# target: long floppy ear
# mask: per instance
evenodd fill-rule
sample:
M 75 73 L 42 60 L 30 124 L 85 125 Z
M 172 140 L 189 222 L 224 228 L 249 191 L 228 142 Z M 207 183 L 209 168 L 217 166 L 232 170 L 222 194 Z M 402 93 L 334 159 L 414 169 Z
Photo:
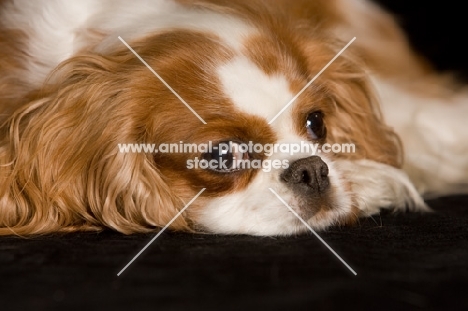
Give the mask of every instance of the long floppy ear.
M 126 91 L 129 72 L 121 73 L 122 59 L 114 59 L 97 56 L 83 56 L 69 60 L 52 75 L 49 83 L 26 104 L 19 108 L 1 128 L 0 153 L 0 235 L 15 234 L 38 234 L 59 231 L 88 230 L 108 227 L 124 233 L 145 232 L 167 224 L 183 205 L 180 199 L 174 195 L 153 163 L 152 155 L 141 153 L 120 153 L 118 143 L 141 143 L 145 133 L 145 120 L 151 113 L 148 109 L 144 112 L 144 103 L 136 102 Z M 176 229 L 188 229 L 188 223 L 180 216 L 171 226 Z

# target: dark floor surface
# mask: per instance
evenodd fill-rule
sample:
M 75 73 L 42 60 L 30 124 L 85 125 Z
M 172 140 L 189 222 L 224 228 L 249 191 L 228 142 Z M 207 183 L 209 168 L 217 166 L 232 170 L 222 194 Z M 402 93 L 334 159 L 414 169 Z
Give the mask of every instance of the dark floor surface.
M 84 310 L 157 310 L 186 309 L 190 310 L 241 309 L 248 310 L 257 306 L 260 310 L 279 309 L 340 309 L 347 308 L 396 310 L 428 307 L 447 310 L 468 309 L 468 196 L 439 199 L 429 202 L 436 212 L 431 214 L 387 214 L 364 220 L 355 228 L 333 228 L 320 234 L 348 263 L 357 273 L 356 277 L 343 265 L 312 235 L 282 238 L 262 238 L 246 236 L 224 236 L 163 233 L 120 277 L 116 275 L 139 250 L 152 238 L 153 234 L 126 236 L 113 232 L 69 234 L 27 239 L 17 238 L 1 238 L 0 243 L 0 310 Z

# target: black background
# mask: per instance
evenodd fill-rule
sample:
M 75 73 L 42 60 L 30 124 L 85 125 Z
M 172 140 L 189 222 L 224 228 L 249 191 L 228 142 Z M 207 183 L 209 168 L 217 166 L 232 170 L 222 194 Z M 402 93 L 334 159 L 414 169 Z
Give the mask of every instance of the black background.
M 351 228 L 333 228 L 319 234 L 359 273 L 355 277 L 312 235 L 285 238 L 236 236 L 197 235 L 166 232 L 141 255 L 120 277 L 116 275 L 139 250 L 151 240 L 154 234 L 125 236 L 114 232 L 82 233 L 31 238 L 1 237 L 0 242 L 0 310 L 83 310 L 174 310 L 178 309 L 207 310 L 322 309 L 377 309 L 384 310 L 443 309 L 447 310 L 468 309 L 468 196 L 459 196 L 434 200 L 427 203 L 438 212 L 431 214 L 384 214 L 361 220 L 360 224 Z M 452 0 L 439 2 L 387 0 L 379 1 L 395 12 L 400 23 L 407 31 L 414 47 L 429 59 L 441 71 L 456 72 L 461 79 L 468 76 L 465 45 L 467 26 L 463 3 Z

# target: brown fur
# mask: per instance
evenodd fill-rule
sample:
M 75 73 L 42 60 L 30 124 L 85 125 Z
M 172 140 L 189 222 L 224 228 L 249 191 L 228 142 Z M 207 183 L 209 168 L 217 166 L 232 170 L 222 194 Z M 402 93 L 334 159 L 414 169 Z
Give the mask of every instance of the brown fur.
M 201 129 L 201 122 L 125 47 L 104 56 L 85 51 L 63 63 L 52 74 L 42 90 L 35 90 L 18 101 L 3 97 L 0 113 L 11 114 L 8 121 L 0 129 L 0 234 L 40 234 L 58 231 L 91 230 L 108 227 L 123 233 L 144 232 L 166 225 L 189 200 L 204 187 L 209 187 L 186 214 L 171 225 L 173 229 L 192 230 L 191 217 L 209 198 L 244 189 L 255 175 L 255 170 L 220 176 L 201 171 L 185 170 L 184 166 L 187 155 L 119 154 L 117 143 L 155 143 L 178 142 L 199 143 L 208 140 L 219 141 L 227 136 L 243 141 L 253 141 L 265 144 L 276 142 L 275 134 L 265 120 L 240 113 L 222 92 L 214 72 L 215 66 L 232 58 L 232 53 L 209 34 L 186 31 L 172 31 L 129 43 L 209 124 Z M 250 20 L 261 29 L 261 35 L 248 41 L 246 51 L 252 60 L 269 75 L 281 71 L 289 80 L 292 92 L 296 93 L 344 46 L 340 40 L 328 40 L 328 29 L 344 20 L 330 1 L 296 1 L 272 0 L 244 1 L 179 1 L 186 4 L 196 4 L 212 10 L 229 12 Z M 401 150 L 395 134 L 385 126 L 361 65 L 378 63 L 368 55 L 379 57 L 379 52 L 358 53 L 368 47 L 358 46 L 353 53 L 346 53 L 334 63 L 292 108 L 298 133 L 304 135 L 304 118 L 312 110 L 324 111 L 329 132 L 326 142 L 334 143 L 357 143 L 359 158 L 367 158 L 399 167 L 401 163 Z M 7 90 L 13 85 L 23 87 L 14 74 L 23 64 L 13 56 L 21 55 L 25 38 L 13 39 L 14 32 L 5 32 L 0 38 L 0 44 L 8 48 L 0 49 L 0 72 L 9 78 L 0 78 L 0 91 Z
M 29 90 L 28 85 L 25 81 L 19 78 L 18 73 L 24 69 L 25 47 L 27 44 L 27 38 L 23 31 L 16 29 L 10 29 L 8 28 L 0 22 L 0 124 L 20 105 L 22 98 L 27 92 Z M 6 2 L 0 2 L 0 12 L 6 4 Z
M 118 152 L 117 143 L 134 142 L 156 142 L 155 132 L 162 136 L 165 129 L 174 133 L 181 127 L 173 128 L 181 117 L 194 126 L 199 126 L 199 121 L 148 71 L 130 51 L 123 49 L 106 57 L 91 54 L 74 57 L 63 64 L 53 73 L 51 79 L 62 82 L 49 85 L 24 106 L 16 111 L 2 128 L 0 150 L 1 179 L 0 190 L 0 234 L 27 234 L 52 232 L 61 230 L 86 229 L 104 225 L 124 233 L 140 232 L 164 225 L 183 207 L 183 200 L 192 197 L 197 191 L 193 193 L 188 189 L 176 195 L 159 171 L 150 155 L 140 154 L 122 154 Z M 134 42 L 135 49 L 166 77 L 172 85 L 190 86 L 200 72 L 189 73 L 191 68 L 180 67 L 188 81 L 174 83 L 167 71 L 173 69 L 171 61 L 187 61 L 186 66 L 197 56 L 192 52 L 198 48 L 200 58 L 217 47 L 207 36 L 181 32 L 147 38 L 144 43 Z M 173 228 L 188 229 L 188 225 L 184 218 L 178 218 L 173 224 Z M 189 92 L 198 97 L 203 94 L 186 88 L 180 92 L 188 99 L 194 99 Z M 180 49 L 192 44 L 193 50 Z M 208 112 L 215 107 L 204 107 Z M 154 115 L 163 116 L 155 121 Z M 207 113 L 200 112 L 208 119 Z

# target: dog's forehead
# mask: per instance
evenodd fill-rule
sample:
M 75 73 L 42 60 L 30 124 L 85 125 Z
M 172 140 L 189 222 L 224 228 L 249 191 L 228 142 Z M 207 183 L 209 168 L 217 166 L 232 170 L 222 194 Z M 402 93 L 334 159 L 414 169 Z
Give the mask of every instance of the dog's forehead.
M 296 133 L 291 108 L 296 95 L 292 90 L 290 83 L 286 76 L 279 72 L 272 74 L 268 74 L 259 67 L 247 57 L 239 55 L 218 67 L 217 72 L 221 85 L 221 89 L 234 105 L 236 110 L 249 115 L 253 115 L 259 117 L 265 121 L 265 125 L 274 131 L 279 141 L 290 142 L 301 141 L 303 138 Z
M 254 121 L 255 125 L 274 130 L 279 138 L 287 136 L 297 136 L 297 126 L 294 126 L 293 108 L 299 104 L 300 100 L 292 101 L 307 81 L 297 72 L 296 57 L 278 46 L 272 36 L 260 31 L 253 26 L 240 29 L 235 24 L 227 23 L 227 29 L 220 29 L 216 31 L 187 29 L 173 29 L 147 37 L 144 41 L 132 43 L 141 57 L 149 62 L 150 66 L 200 115 L 208 120 L 220 117 L 237 120 L 242 123 L 248 120 L 263 120 L 263 122 Z M 168 106 L 178 110 L 184 119 L 195 122 L 200 121 L 187 109 L 178 103 L 173 95 L 161 83 L 157 83 L 162 91 L 158 93 L 158 109 Z M 225 32 L 232 28 L 236 28 L 236 36 L 230 38 Z M 156 80 L 147 72 L 152 82 Z M 238 124 L 238 126 L 251 126 L 246 124 Z M 273 125 L 267 124 L 274 119 Z M 167 100 L 162 97 L 167 94 Z
M 270 121 L 295 97 L 285 76 L 279 73 L 277 74 L 269 75 L 263 71 L 254 63 L 246 57 L 241 55 L 237 55 L 226 63 L 219 66 L 217 71 L 223 92 L 228 96 L 235 106 L 241 111 L 261 117 Z

